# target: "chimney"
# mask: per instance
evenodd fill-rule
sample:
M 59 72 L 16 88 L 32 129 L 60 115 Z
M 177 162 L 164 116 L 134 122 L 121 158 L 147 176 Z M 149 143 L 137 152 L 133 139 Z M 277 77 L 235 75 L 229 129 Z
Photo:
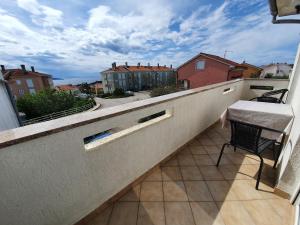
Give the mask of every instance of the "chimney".
M 140 62 L 136 65 L 139 67 L 140 67 Z
M 170 66 L 171 70 L 172 68 L 172 63 Z
M 31 66 L 31 71 L 34 72 L 35 72 L 35 70 L 34 66 Z
M 166 65 L 164 65 L 164 68 L 166 68 Z
M 150 68 L 150 63 L 148 63 L 148 68 Z
M 24 73 L 26 72 L 26 68 L 25 65 L 24 66 L 22 63 L 21 68 Z
M 159 69 L 160 66 L 158 62 L 157 66 Z
M 115 70 L 116 68 L 116 62 L 113 62 L 112 65 L 112 69 Z
M 128 64 L 129 63 L 125 62 L 125 67 L 128 68 Z
M 3 65 L 1 65 L 1 71 L 5 72 L 3 71 L 5 71 L 5 66 Z

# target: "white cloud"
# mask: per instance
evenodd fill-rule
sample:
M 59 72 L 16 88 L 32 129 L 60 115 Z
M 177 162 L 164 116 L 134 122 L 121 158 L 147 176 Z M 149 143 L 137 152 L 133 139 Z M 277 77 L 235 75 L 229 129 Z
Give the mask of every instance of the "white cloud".
M 21 64 L 26 60 L 46 69 L 56 66 L 62 70 L 67 70 L 89 71 L 97 73 L 110 65 L 114 61 L 121 63 L 127 61 L 132 64 L 139 62 L 155 64 L 159 62 L 167 65 L 172 64 L 176 66 L 202 51 L 214 54 L 222 55 L 226 49 L 232 51 L 228 56 L 239 61 L 245 59 L 251 63 L 259 64 L 274 61 L 287 61 L 293 58 L 296 51 L 286 49 L 300 41 L 296 25 L 274 25 L 270 23 L 271 18 L 267 6 L 259 6 L 257 10 L 239 15 L 236 11 L 245 9 L 246 0 L 237 0 L 227 1 L 218 7 L 211 5 L 196 5 L 193 10 L 181 16 L 178 12 L 182 1 L 178 0 L 171 1 L 163 0 L 146 1 L 129 0 L 130 4 L 126 5 L 123 0 L 112 0 L 111 4 L 98 5 L 86 12 L 85 23 L 80 26 L 64 23 L 62 11 L 39 3 L 37 0 L 18 0 L 17 3 L 19 7 L 27 11 L 33 22 L 37 24 L 35 27 L 13 14 L 0 8 L 0 54 L 2 58 L 0 62 L 14 66 Z M 179 25 L 176 30 L 169 27 Z M 260 0 L 255 0 L 258 6 Z M 113 5 L 121 6 L 116 9 Z M 61 29 L 48 29 L 58 27 Z
M 41 25 L 45 27 L 58 27 L 62 26 L 62 19 L 63 13 L 59 10 L 40 4 L 39 4 L 37 0 L 17 0 L 17 3 L 19 7 L 27 11 L 31 14 L 32 22 L 38 25 Z

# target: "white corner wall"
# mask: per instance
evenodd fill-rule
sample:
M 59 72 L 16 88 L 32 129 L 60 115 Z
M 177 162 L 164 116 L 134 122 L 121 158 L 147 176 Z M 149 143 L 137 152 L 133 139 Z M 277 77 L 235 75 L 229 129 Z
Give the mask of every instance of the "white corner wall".
M 2 131 L 19 127 L 19 122 L 12 104 L 4 82 L 0 77 L 0 122 L 0 131 Z
M 280 167 L 278 188 L 288 193 L 293 197 L 300 187 L 300 142 L 299 138 L 300 134 L 300 44 L 297 53 L 291 78 L 291 82 L 289 88 L 289 93 L 287 103 L 292 105 L 295 116 L 293 124 L 282 159 L 279 165 Z

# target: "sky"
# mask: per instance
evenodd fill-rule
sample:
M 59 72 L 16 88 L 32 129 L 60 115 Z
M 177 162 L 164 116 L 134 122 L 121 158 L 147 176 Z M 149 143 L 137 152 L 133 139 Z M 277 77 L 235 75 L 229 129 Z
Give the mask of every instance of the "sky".
M 8 68 L 15 68 L 23 64 L 28 68 L 34 65 L 37 71 L 48 73 L 54 77 L 64 79 L 61 83 L 79 83 L 85 81 L 100 80 L 100 71 L 111 67 L 111 63 L 137 65 L 138 61 L 145 65 L 146 63 L 178 66 L 199 53 L 204 52 L 223 56 L 227 49 L 227 58 L 240 62 L 244 60 L 249 63 L 260 65 L 276 62 L 284 62 L 293 63 L 300 38 L 300 25 L 284 24 L 286 25 L 272 25 L 267 0 L 230 0 L 226 1 L 214 0 L 81 0 L 0 0 L 0 64 L 4 64 Z

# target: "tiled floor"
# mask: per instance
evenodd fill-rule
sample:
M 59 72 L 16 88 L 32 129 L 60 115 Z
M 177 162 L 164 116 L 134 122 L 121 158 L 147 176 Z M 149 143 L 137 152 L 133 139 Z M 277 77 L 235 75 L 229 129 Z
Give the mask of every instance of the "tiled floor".
M 264 168 L 259 190 L 255 190 L 255 184 L 259 162 L 257 157 L 241 151 L 234 152 L 229 148 L 225 150 L 219 169 L 215 166 L 221 146 L 229 137 L 229 131 L 220 128 L 216 125 L 200 135 L 174 157 L 151 174 L 141 183 L 136 186 L 112 206 L 108 208 L 88 224 L 99 225 L 221 225 L 293 225 L 294 210 L 288 201 L 273 194 L 273 183 L 275 172 L 272 168 L 272 154 L 266 152 L 264 157 L 266 164 Z

